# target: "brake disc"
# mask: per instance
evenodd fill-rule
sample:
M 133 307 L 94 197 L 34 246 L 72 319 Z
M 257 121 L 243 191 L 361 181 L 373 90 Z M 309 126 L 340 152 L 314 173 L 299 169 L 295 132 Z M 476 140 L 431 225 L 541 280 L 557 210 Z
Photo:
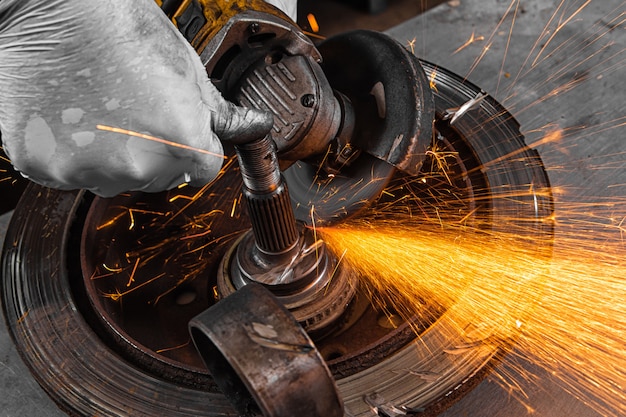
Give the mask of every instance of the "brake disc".
M 13 215 L 2 254 L 2 302 L 7 322 L 19 352 L 41 386 L 60 407 L 72 415 L 226 416 L 235 414 L 192 348 L 186 328 L 188 320 L 214 302 L 211 278 L 231 239 L 248 227 L 245 211 L 239 204 L 239 175 L 234 165 L 214 185 L 202 190 L 184 190 L 153 195 L 135 193 L 104 200 L 83 192 L 61 192 L 31 184 Z M 435 137 L 439 147 L 455 155 L 444 174 L 434 160 L 426 158 L 420 175 L 410 177 L 398 171 L 389 185 L 397 190 L 399 183 L 422 203 L 420 210 L 437 210 L 438 205 L 459 205 L 457 212 L 490 220 L 480 226 L 492 229 L 510 227 L 512 217 L 530 234 L 542 239 L 551 236 L 552 226 L 544 220 L 553 212 L 548 180 L 537 152 L 526 147 L 515 119 L 490 96 L 450 125 L 448 110 L 460 107 L 481 94 L 480 89 L 441 68 L 422 61 L 425 71 L 431 75 L 436 110 Z M 352 308 L 354 320 L 346 320 L 343 331 L 320 342 L 317 346 L 334 375 L 349 416 L 370 416 L 373 404 L 407 411 L 425 410 L 424 415 L 437 413 L 444 405 L 470 388 L 499 350 L 488 346 L 451 355 L 446 352 L 459 341 L 448 339 L 450 322 L 441 306 L 429 305 L 430 319 L 412 326 L 404 323 L 395 328 L 362 295 Z M 415 375 L 437 375 L 437 378 L 420 378 Z M 372 204 L 385 204 L 383 196 Z

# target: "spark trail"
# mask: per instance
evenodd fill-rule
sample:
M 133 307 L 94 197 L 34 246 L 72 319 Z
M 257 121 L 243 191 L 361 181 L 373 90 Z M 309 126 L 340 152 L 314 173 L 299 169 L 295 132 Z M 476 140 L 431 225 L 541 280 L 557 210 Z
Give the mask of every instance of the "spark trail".
M 502 13 L 494 19 L 495 28 L 472 25 L 471 34 L 445 57 L 424 57 L 447 66 L 452 56 L 475 53 L 465 76 L 496 95 L 503 95 L 502 102 L 521 121 L 528 145 L 538 148 L 552 180 L 555 203 L 555 233 L 552 252 L 537 247 L 530 233 L 518 235 L 462 227 L 457 221 L 446 221 L 445 214 L 434 221 L 405 216 L 407 209 L 398 207 L 395 215 L 386 215 L 384 220 L 356 220 L 346 225 L 318 230 L 336 253 L 344 254 L 343 263 L 358 271 L 371 293 L 391 291 L 399 295 L 397 309 L 407 316 L 419 314 L 420 304 L 411 305 L 410 300 L 427 297 L 448 308 L 447 315 L 460 324 L 450 339 L 469 336 L 493 343 L 515 337 L 515 354 L 542 368 L 574 396 L 604 416 L 626 416 L 626 268 L 626 197 L 623 192 L 626 161 L 623 150 L 624 108 L 611 106 L 607 97 L 611 92 L 623 96 L 616 80 L 623 74 L 625 50 L 620 42 L 626 19 L 625 2 L 572 1 L 556 0 L 540 32 L 530 35 L 522 14 L 544 6 L 512 0 L 501 6 Z M 529 381 L 542 382 L 512 360 L 499 369 L 502 384 L 533 411 L 532 399 L 523 392 Z M 468 318 L 481 317 L 480 327 L 467 334 Z M 520 54 L 519 41 L 527 42 L 534 37 L 524 55 Z
M 390 222 L 359 223 L 318 230 L 335 253 L 344 253 L 343 264 L 359 272 L 370 293 L 390 292 L 390 288 L 400 296 L 401 304 L 395 307 L 407 317 L 420 313 L 423 304 L 410 305 L 410 300 L 430 299 L 448 308 L 448 318 L 458 324 L 457 334 L 449 334 L 451 340 L 467 336 L 467 317 L 479 317 L 482 324 L 478 330 L 474 329 L 470 338 L 505 344 L 514 337 L 518 354 L 544 368 L 562 382 L 563 387 L 606 415 L 624 415 L 626 411 L 626 316 L 626 280 L 626 248 L 621 244 L 602 242 L 594 244 L 577 238 L 561 239 L 551 257 L 546 251 L 538 250 L 533 241 L 502 233 L 469 232 L 458 227 L 417 224 L 411 219 L 398 218 Z M 516 385 L 507 375 L 508 383 L 512 387 Z
M 4 151 L 0 141 L 0 183 L 11 182 L 9 183 L 14 184 L 18 181 L 14 176 L 14 171 L 11 169 L 9 169 L 11 162 L 8 158 L 4 156 Z M 2 168 L 2 166 L 6 166 L 6 169 Z

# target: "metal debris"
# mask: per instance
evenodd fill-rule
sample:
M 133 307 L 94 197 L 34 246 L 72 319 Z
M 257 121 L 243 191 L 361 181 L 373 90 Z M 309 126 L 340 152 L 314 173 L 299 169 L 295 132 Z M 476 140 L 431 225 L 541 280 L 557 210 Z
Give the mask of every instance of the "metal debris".
M 371 410 L 376 416 L 383 417 L 392 417 L 415 416 L 425 411 L 425 409 L 421 407 L 417 408 L 412 408 L 404 406 L 397 407 L 389 402 L 387 402 L 379 393 L 376 392 L 363 396 L 364 401 L 369 405 Z
M 459 119 L 468 112 L 474 110 L 478 108 L 482 102 L 489 94 L 481 90 L 475 97 L 469 100 L 459 107 L 447 109 L 444 113 L 442 119 L 445 120 L 450 120 L 450 125 L 452 125 Z
M 453 355 L 458 355 L 466 353 L 485 346 L 498 346 L 502 344 L 501 340 L 494 336 L 490 336 L 483 339 L 469 342 L 453 346 L 450 348 L 442 350 L 446 353 Z
M 442 377 L 442 374 L 436 372 L 428 371 L 417 371 L 409 370 L 407 371 L 410 375 L 414 375 L 427 382 L 434 382 L 438 380 Z

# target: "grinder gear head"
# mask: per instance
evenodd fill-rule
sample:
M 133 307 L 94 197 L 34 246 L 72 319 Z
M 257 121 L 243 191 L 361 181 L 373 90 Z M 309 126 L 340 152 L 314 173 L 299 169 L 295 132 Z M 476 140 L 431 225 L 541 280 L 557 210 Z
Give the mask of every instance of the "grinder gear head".
M 280 162 L 288 183 L 292 184 L 292 198 L 297 218 L 302 221 L 311 221 L 311 208 L 316 207 L 316 221 L 327 222 L 343 219 L 377 197 L 396 168 L 415 175 L 419 172 L 431 141 L 434 106 L 428 79 L 417 58 L 388 36 L 373 31 L 357 31 L 333 38 L 320 44 L 318 49 L 293 23 L 272 14 L 247 10 L 232 17 L 207 43 L 200 56 L 212 81 L 226 98 L 243 105 L 269 111 L 274 117 L 272 135 Z M 364 184 L 355 190 L 354 184 Z

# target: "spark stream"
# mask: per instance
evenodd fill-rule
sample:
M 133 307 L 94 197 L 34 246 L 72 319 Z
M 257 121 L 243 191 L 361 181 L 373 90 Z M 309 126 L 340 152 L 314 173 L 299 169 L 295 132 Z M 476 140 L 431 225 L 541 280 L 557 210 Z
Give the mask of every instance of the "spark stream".
M 336 253 L 343 254 L 344 266 L 357 271 L 369 293 L 395 293 L 396 309 L 406 317 L 422 314 L 423 303 L 412 300 L 430 299 L 445 307 L 447 319 L 456 324 L 447 340 L 465 340 L 505 346 L 514 338 L 517 353 L 541 367 L 560 380 L 564 388 L 605 415 L 626 415 L 626 298 L 626 266 L 623 245 L 579 239 L 562 237 L 552 251 L 539 249 L 525 238 L 501 233 L 475 231 L 453 226 L 415 224 L 415 220 L 400 217 L 390 220 L 370 223 L 359 221 L 337 227 L 317 229 L 321 236 Z M 516 378 L 532 379 L 532 375 L 519 374 L 515 376 L 500 368 L 506 375 L 501 375 L 511 391 L 520 385 Z

